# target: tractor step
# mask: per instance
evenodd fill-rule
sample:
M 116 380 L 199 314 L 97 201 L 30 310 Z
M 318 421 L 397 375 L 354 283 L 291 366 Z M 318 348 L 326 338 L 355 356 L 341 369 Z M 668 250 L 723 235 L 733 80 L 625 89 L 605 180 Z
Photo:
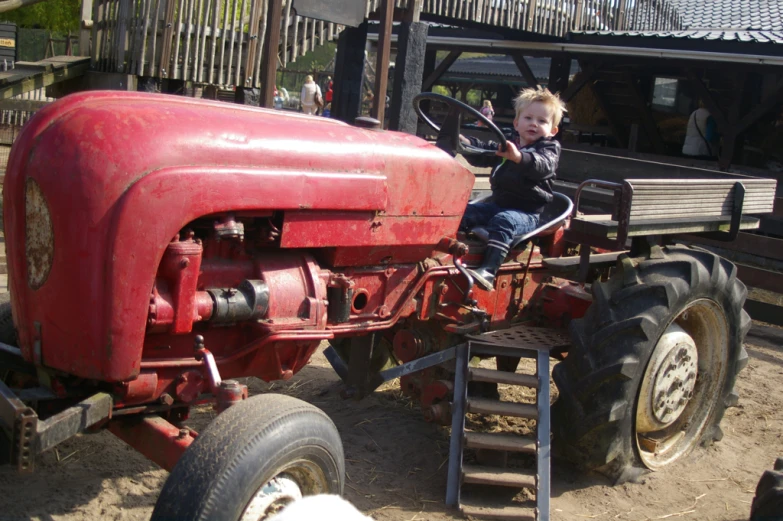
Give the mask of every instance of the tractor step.
M 456 357 L 450 452 L 446 504 L 458 507 L 463 514 L 482 519 L 537 521 L 549 521 L 550 481 L 550 458 L 549 363 L 550 351 L 560 351 L 568 345 L 568 339 L 558 330 L 521 326 L 505 330 L 467 336 L 467 342 L 456 347 Z M 535 420 L 535 435 L 528 436 L 506 433 L 488 433 L 465 431 L 466 413 L 477 415 L 494 415 Z M 494 383 L 533 389 L 536 403 L 504 401 L 467 395 L 469 381 Z M 516 373 L 516 366 L 495 370 L 469 367 L 469 360 L 476 354 L 500 357 L 498 363 L 525 357 L 536 360 L 535 374 Z M 512 489 L 528 489 L 535 494 L 535 508 L 510 500 L 508 493 L 492 494 L 482 489 L 471 495 L 470 488 L 479 486 Z M 536 456 L 536 469 L 507 468 L 510 453 L 532 454 Z M 466 450 L 476 451 L 475 459 L 484 460 L 484 464 L 463 464 L 463 458 Z M 496 462 L 502 466 L 486 465 L 489 460 Z
M 470 381 L 498 383 L 536 388 L 538 381 L 537 377 L 533 375 L 522 374 L 478 368 L 469 368 L 469 377 Z
M 491 415 L 496 415 L 525 418 L 532 419 L 536 419 L 538 415 L 537 407 L 533 404 L 528 404 L 512 403 L 488 399 L 470 397 L 468 401 L 467 411 L 473 413 Z
M 536 454 L 536 440 L 531 438 L 511 434 L 485 433 L 465 432 L 465 447 L 475 449 L 496 450 L 510 452 L 516 452 L 532 454 Z
M 517 469 L 512 470 L 486 466 L 464 465 L 462 470 L 463 474 L 463 483 L 491 485 L 519 488 L 535 488 L 536 484 L 536 477 L 535 473 L 529 470 Z
M 459 507 L 463 515 L 484 519 L 489 519 L 509 521 L 537 521 L 536 509 L 531 507 L 530 508 L 510 506 L 500 507 L 492 507 L 481 504 L 463 503 Z

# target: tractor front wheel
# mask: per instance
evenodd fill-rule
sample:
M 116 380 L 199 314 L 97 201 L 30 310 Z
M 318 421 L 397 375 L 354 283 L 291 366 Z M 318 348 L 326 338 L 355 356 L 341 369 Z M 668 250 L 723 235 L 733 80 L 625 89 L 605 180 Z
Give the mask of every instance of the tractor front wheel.
M 267 394 L 252 397 L 231 407 L 216 418 L 196 439 L 177 463 L 162 490 L 150 521 L 176 520 L 259 521 L 269 518 L 288 504 L 304 496 L 320 494 L 342 494 L 345 470 L 343 448 L 337 429 L 327 415 L 317 408 L 300 400 L 283 395 Z
M 572 347 L 566 359 L 554 368 L 553 375 L 560 394 L 553 411 L 557 450 L 584 467 L 602 472 L 619 482 L 634 478 L 646 469 L 657 470 L 675 462 L 699 444 L 720 440 L 722 435 L 719 425 L 727 406 L 737 402 L 734 385 L 737 374 L 748 362 L 743 340 L 750 326 L 750 317 L 742 310 L 747 289 L 736 277 L 736 266 L 710 252 L 679 247 L 668 247 L 658 251 L 657 258 L 642 259 L 620 258 L 617 272 L 606 282 L 592 284 L 593 303 L 584 317 L 571 323 Z

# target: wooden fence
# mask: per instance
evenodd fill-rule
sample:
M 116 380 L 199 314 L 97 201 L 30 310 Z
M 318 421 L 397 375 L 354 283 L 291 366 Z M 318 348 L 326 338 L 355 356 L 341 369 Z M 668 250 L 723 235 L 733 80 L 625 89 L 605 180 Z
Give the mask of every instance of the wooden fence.
M 267 0 L 96 0 L 93 7 L 93 19 L 91 61 L 95 70 L 190 81 L 221 86 L 260 87 L 260 63 L 266 50 L 262 48 L 267 26 Z M 681 25 L 680 16 L 668 0 L 423 0 L 422 17 L 429 15 L 442 19 L 466 20 L 557 36 L 576 30 L 677 30 Z M 292 0 L 284 0 L 283 6 L 279 60 L 283 67 L 317 46 L 334 39 L 344 27 L 339 25 L 298 16 L 292 8 Z M 378 9 L 381 0 L 368 0 L 366 8 L 366 16 Z M 409 0 L 394 0 L 398 8 L 406 7 Z

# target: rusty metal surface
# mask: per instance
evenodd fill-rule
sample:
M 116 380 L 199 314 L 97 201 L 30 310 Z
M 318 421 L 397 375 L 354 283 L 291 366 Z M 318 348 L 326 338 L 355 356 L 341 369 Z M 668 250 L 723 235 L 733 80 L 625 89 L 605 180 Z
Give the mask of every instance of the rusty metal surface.
M 131 417 L 113 420 L 108 425 L 108 429 L 115 435 L 137 450 L 146 457 L 166 470 L 171 471 L 180 457 L 195 439 L 195 432 L 175 426 L 160 416 L 146 416 L 141 418 Z
M 27 274 L 27 283 L 33 289 L 39 289 L 45 282 L 50 272 L 54 256 L 54 240 L 51 216 L 47 202 L 37 182 L 33 178 L 28 178 L 25 183 L 24 205 L 25 241 L 25 251 Z
M 38 420 L 36 447 L 37 452 L 43 452 L 70 438 L 92 426 L 109 418 L 111 413 L 113 402 L 112 397 L 106 393 L 98 393 L 43 421 Z

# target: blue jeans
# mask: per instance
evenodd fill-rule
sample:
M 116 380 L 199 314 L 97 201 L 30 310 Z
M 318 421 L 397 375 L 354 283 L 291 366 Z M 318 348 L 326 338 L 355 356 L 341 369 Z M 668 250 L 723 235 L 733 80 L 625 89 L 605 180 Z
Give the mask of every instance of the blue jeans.
M 482 226 L 488 231 L 490 240 L 500 241 L 508 247 L 512 242 L 514 237 L 530 232 L 538 226 L 539 220 L 539 214 L 528 214 L 518 210 L 505 209 L 493 203 L 476 203 L 467 205 L 460 225 L 460 229 L 468 231 L 477 226 Z

